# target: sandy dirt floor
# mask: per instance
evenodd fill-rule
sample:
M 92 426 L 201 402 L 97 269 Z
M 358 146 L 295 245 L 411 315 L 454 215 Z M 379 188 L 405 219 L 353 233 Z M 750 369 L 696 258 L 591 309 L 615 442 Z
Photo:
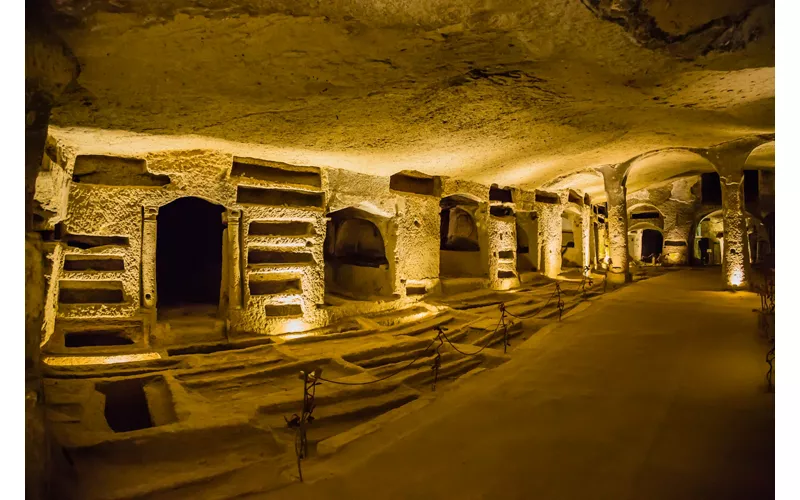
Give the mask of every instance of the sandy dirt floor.
M 597 298 L 589 308 L 536 335 L 514 350 L 511 361 L 444 389 L 432 403 L 345 447 L 330 459 L 304 463 L 305 483 L 246 498 L 281 499 L 439 498 L 648 499 L 753 499 L 774 497 L 774 394 L 766 390 L 764 358 L 769 346 L 757 337 L 757 294 L 719 292 L 719 268 L 670 272 Z

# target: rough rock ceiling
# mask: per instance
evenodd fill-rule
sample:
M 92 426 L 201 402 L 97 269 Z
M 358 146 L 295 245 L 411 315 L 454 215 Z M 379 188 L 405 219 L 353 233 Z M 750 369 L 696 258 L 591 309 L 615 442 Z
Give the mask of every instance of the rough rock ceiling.
M 286 0 L 53 0 L 59 33 L 78 58 L 82 69 L 77 84 L 51 120 L 58 127 L 90 127 L 169 136 L 195 135 L 259 147 L 280 159 L 387 175 L 403 169 L 532 188 L 570 178 L 570 187 L 596 189 L 598 179 L 590 173 L 564 177 L 597 165 L 620 162 L 648 151 L 674 146 L 705 147 L 751 134 L 774 132 L 774 3 L 769 0 Z M 699 168 L 668 154 L 668 162 L 650 161 L 643 182 L 652 182 Z M 177 147 L 177 141 L 117 135 L 118 144 L 156 142 L 164 147 Z

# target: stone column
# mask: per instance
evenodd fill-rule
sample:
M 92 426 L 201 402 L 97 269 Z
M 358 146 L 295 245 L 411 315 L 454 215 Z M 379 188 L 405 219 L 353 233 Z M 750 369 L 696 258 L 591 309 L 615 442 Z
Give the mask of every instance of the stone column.
M 229 305 L 231 310 L 238 310 L 242 308 L 242 281 L 240 233 L 241 219 L 242 212 L 238 209 L 229 209 L 227 212 L 228 230 L 229 246 L 230 253 L 229 282 L 230 286 L 229 293 Z
M 141 247 L 141 261 L 140 265 L 141 273 L 141 294 L 142 308 L 153 310 L 157 304 L 156 279 L 156 258 L 157 236 L 157 219 L 159 207 L 155 206 L 145 206 L 143 209 L 143 223 Z
M 729 171 L 724 175 L 720 175 L 722 191 L 723 221 L 723 246 L 722 262 L 723 278 L 726 288 L 733 289 L 747 289 L 750 285 L 750 263 L 747 236 L 747 226 L 744 205 L 744 197 L 743 190 L 744 178 L 743 171 Z
M 628 238 L 628 220 L 626 198 L 626 188 L 627 172 L 630 166 L 628 162 L 621 164 L 604 166 L 598 169 L 603 174 L 605 190 L 607 196 L 608 214 L 607 218 L 610 261 L 607 277 L 610 283 L 620 284 L 631 281 L 629 269 Z
M 540 203 L 537 211 L 539 215 L 539 240 L 541 247 L 540 260 L 540 264 L 539 268 L 543 275 L 552 278 L 557 278 L 561 271 L 562 259 L 561 255 L 562 235 L 562 222 L 561 217 L 563 210 L 563 204 L 550 204 Z
M 591 232 L 592 218 L 591 205 L 584 204 L 581 208 L 581 233 L 582 255 L 582 272 L 584 275 L 588 275 L 591 269 L 592 261 L 591 249 L 592 247 L 591 242 L 592 230 Z

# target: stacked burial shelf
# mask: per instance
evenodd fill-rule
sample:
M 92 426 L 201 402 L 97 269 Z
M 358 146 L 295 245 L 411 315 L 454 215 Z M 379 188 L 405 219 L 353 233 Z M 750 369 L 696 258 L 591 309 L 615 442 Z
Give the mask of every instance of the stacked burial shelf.
M 325 201 L 320 170 L 312 167 L 300 167 L 252 159 L 235 158 L 230 176 L 244 182 L 252 179 L 280 185 L 279 187 L 241 184 L 237 186 L 237 203 L 243 206 L 243 255 L 244 309 L 256 307 L 269 319 L 298 318 L 310 311 L 316 301 L 312 296 L 314 289 L 322 287 L 323 265 L 321 256 L 314 256 L 322 247 L 321 235 L 314 227 L 324 223 L 323 212 Z
M 123 274 L 125 270 L 124 250 L 129 244 L 128 238 L 121 236 L 105 236 L 74 234 L 65 234 L 57 245 L 63 253 L 63 263 L 58 274 L 58 293 L 57 297 L 59 316 L 55 332 L 56 342 L 50 344 L 48 350 L 55 351 L 88 348 L 104 350 L 122 347 L 127 348 L 145 347 L 140 318 L 127 318 L 94 320 L 86 318 L 89 311 L 117 310 L 132 306 L 123 286 Z M 51 269 L 49 276 L 54 277 Z

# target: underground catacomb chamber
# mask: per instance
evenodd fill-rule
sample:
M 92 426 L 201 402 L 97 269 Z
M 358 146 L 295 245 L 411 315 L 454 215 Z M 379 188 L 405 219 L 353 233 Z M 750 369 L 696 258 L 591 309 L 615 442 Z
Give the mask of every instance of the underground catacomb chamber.
M 442 199 L 440 203 L 440 275 L 446 277 L 482 277 L 487 275 L 487 268 L 481 257 L 479 231 L 475 216 L 479 206 L 478 202 L 468 197 L 458 195 L 454 195 Z
M 188 197 L 179 199 L 160 208 L 157 219 L 156 273 L 158 309 L 160 316 L 178 309 L 189 307 L 211 315 L 215 314 L 219 308 L 222 271 L 223 224 L 222 219 L 223 207 L 198 198 Z
M 324 249 L 326 281 L 332 290 L 359 297 L 392 295 L 392 282 L 385 242 L 380 226 L 387 227 L 386 222 L 379 217 L 356 209 L 349 208 L 330 213 Z

